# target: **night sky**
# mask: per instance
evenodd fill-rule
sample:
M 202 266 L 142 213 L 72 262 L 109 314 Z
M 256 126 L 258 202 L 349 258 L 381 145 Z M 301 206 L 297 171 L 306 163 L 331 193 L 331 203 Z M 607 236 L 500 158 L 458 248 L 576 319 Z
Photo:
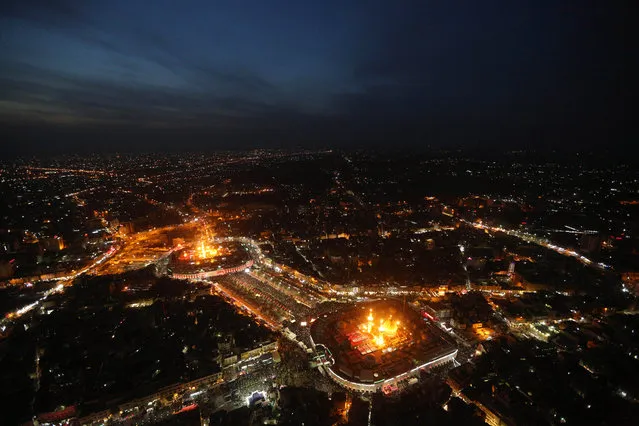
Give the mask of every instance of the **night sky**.
M 4 0 L 0 6 L 0 124 L 6 153 L 41 153 L 106 151 L 201 150 L 259 147 L 425 147 L 489 147 L 498 149 L 568 147 L 624 147 L 633 133 L 624 111 L 630 84 L 629 10 L 616 1 L 475 1 L 240 0 L 228 1 L 204 0 Z

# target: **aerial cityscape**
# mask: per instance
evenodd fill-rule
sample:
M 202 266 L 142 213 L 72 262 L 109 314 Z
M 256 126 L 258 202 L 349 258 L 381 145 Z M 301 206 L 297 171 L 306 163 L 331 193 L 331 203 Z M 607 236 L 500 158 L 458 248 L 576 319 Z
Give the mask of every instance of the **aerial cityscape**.
M 0 12 L 0 426 L 235 425 L 355 426 L 466 425 L 639 425 L 639 153 L 636 124 L 629 116 L 634 59 L 628 29 L 635 27 L 629 2 L 563 1 L 286 1 L 6 0 Z
M 507 153 L 500 160 L 478 160 L 453 152 L 393 156 L 374 152 L 253 150 L 212 154 L 175 154 L 70 156 L 2 165 L 0 180 L 4 202 L 1 210 L 2 349 L 0 368 L 6 419 L 43 424 L 151 424 L 185 416 L 206 424 L 391 424 L 393 418 L 434 418 L 442 424 L 546 424 L 627 423 L 637 414 L 639 340 L 635 337 L 639 283 L 637 220 L 639 177 L 635 168 L 601 163 L 595 158 L 548 164 L 522 152 Z

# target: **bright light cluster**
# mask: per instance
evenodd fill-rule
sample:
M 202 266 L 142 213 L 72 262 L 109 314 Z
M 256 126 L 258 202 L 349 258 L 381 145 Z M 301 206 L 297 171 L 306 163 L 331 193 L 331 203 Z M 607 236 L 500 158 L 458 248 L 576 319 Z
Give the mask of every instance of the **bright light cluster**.
M 197 255 L 200 260 L 209 259 L 217 256 L 219 251 L 218 252 L 218 248 L 210 246 L 209 244 L 203 240 L 201 240 L 197 251 Z
M 366 322 L 359 325 L 360 331 L 370 334 L 372 336 L 372 340 L 378 348 L 382 348 L 386 346 L 388 338 L 394 337 L 397 333 L 398 328 L 400 324 L 400 321 L 393 321 L 391 314 L 385 319 L 381 318 L 377 324 L 376 324 L 372 309 L 370 309 Z
M 205 227 L 203 233 L 198 241 L 192 249 L 183 251 L 180 258 L 185 261 L 191 260 L 195 260 L 199 261 L 212 259 L 220 255 L 225 250 L 220 246 L 215 246 L 211 244 L 212 238 L 207 227 Z

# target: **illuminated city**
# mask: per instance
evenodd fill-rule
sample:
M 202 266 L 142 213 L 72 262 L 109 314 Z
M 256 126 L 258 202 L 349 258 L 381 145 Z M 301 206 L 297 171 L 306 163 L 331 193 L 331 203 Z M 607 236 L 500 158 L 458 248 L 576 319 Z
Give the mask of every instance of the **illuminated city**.
M 117 170 L 145 157 L 111 158 L 108 168 L 73 169 L 73 159 L 63 167 L 9 166 L 1 170 L 9 203 L 26 214 L 11 217 L 2 234 L 3 288 L 7 300 L 0 330 L 4 344 L 37 336 L 14 348 L 35 356 L 2 358 L 22 392 L 14 394 L 17 408 L 25 395 L 35 395 L 36 407 L 17 410 L 32 413 L 43 423 L 66 418 L 84 424 L 150 423 L 196 415 L 235 416 L 246 408 L 265 419 L 282 419 L 279 406 L 297 395 L 325 399 L 342 422 L 384 418 L 386 410 L 403 406 L 403 400 L 436 391 L 437 411 L 457 404 L 473 417 L 492 424 L 512 421 L 514 402 L 504 404 L 492 394 L 525 387 L 532 393 L 549 390 L 547 380 L 523 381 L 549 368 L 567 380 L 562 392 L 609 391 L 609 398 L 631 410 L 635 396 L 630 374 L 620 375 L 604 369 L 606 357 L 616 353 L 618 366 L 631 371 L 639 353 L 633 336 L 638 274 L 633 262 L 634 232 L 632 191 L 587 194 L 611 176 L 631 189 L 635 173 L 625 168 L 592 171 L 581 178 L 590 180 L 576 200 L 554 166 L 530 164 L 516 180 L 533 183 L 529 176 L 549 174 L 547 181 L 527 188 L 528 200 L 514 198 L 512 193 L 456 196 L 450 186 L 425 182 L 407 200 L 391 201 L 399 184 L 387 184 L 375 154 L 361 160 L 330 151 L 262 151 L 190 159 L 210 176 L 200 182 L 175 167 L 176 157 L 153 157 L 154 172 L 131 176 Z M 468 185 L 486 164 L 474 165 L 474 160 L 413 159 L 436 173 L 458 174 L 470 169 Z M 601 197 L 616 203 L 609 220 L 594 219 L 587 223 L 559 222 L 577 205 L 597 213 Z M 328 161 L 338 165 L 319 190 L 305 176 L 294 174 L 300 161 L 320 174 Z M 409 173 L 405 179 L 418 179 L 419 167 L 404 168 L 408 160 L 396 159 L 388 173 Z M 267 165 L 275 175 L 247 186 L 248 176 Z M 603 375 L 611 382 L 604 386 L 569 381 Z M 508 166 L 491 172 L 494 179 L 512 180 Z M 556 396 L 552 400 L 536 399 L 545 406 L 556 406 L 564 400 Z M 25 200 L 6 188 L 29 188 Z M 541 194 L 553 202 L 530 209 Z M 84 388 L 73 377 L 80 374 L 93 386 Z M 303 183 L 293 192 L 288 185 L 293 176 Z M 584 407 L 604 404 L 585 395 Z M 342 177 L 356 163 L 360 175 Z M 58 341 L 74 341 L 76 346 L 58 347 Z M 35 210 L 43 220 L 26 220 Z M 53 191 L 42 201 L 37 201 L 44 191 Z M 565 177 L 575 169 L 565 165 Z M 54 220 L 60 208 L 67 213 Z M 536 411 L 526 415 L 544 417 Z
M 6 1 L 0 9 L 0 137 L 0 425 L 49 426 L 188 425 L 192 426 L 635 425 L 639 422 L 639 145 L 634 140 L 636 122 L 628 117 L 635 53 L 626 30 L 634 27 L 633 8 L 624 2 L 464 2 L 212 1 L 72 0 Z

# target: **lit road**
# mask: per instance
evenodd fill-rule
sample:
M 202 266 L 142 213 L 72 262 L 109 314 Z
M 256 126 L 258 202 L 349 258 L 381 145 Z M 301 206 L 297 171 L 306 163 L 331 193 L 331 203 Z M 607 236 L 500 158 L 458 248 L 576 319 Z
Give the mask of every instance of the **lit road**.
M 124 238 L 122 248 L 107 262 L 91 272 L 96 275 L 111 275 L 120 274 L 132 270 L 140 269 L 159 261 L 172 253 L 178 247 L 167 247 L 166 240 L 166 232 L 173 231 L 179 229 L 184 229 L 195 228 L 198 224 L 192 222 L 184 224 L 162 227 L 136 233 Z
M 560 254 L 574 258 L 586 266 L 591 266 L 603 270 L 610 269 L 610 266 L 600 262 L 598 263 L 594 262 L 586 257 L 570 249 L 558 246 L 549 242 L 549 241 L 529 233 L 520 231 L 507 229 L 500 226 L 499 227 L 491 226 L 481 223 L 472 222 L 458 217 L 460 221 L 477 229 L 495 233 L 504 233 L 518 238 L 529 243 L 533 243 L 554 251 Z
M 71 285 L 75 279 L 101 265 L 115 254 L 118 249 L 113 245 L 107 252 L 97 258 L 88 265 L 77 271 L 72 272 L 70 275 L 57 279 L 59 284 L 52 288 L 43 292 L 41 297 L 35 301 L 16 310 L 7 314 L 6 317 L 0 320 L 0 326 L 3 330 L 15 320 L 34 309 L 47 299 L 50 296 L 57 293 L 63 293 L 66 286 Z
M 118 410 L 106 410 L 101 412 L 93 413 L 79 419 L 79 424 L 86 425 L 97 425 L 127 423 L 125 424 L 151 424 L 168 419 L 182 410 L 187 411 L 198 406 L 206 407 L 211 413 L 222 409 L 231 410 L 247 405 L 247 397 L 254 392 L 266 387 L 265 381 L 270 381 L 276 374 L 275 365 L 271 362 L 265 365 L 263 356 L 254 359 L 239 361 L 235 367 L 243 373 L 236 378 L 226 381 L 217 373 L 184 383 L 180 383 L 160 389 L 157 393 L 133 400 L 118 406 Z

